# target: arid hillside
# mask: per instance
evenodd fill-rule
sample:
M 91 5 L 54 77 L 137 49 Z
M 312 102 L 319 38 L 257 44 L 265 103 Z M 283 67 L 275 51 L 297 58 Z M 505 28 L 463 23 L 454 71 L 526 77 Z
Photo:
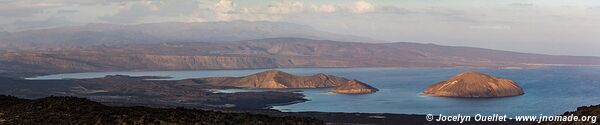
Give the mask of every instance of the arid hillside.
M 249 40 L 233 42 L 189 42 L 167 43 L 135 44 L 101 45 L 76 49 L 54 50 L 28 50 L 0 53 L 0 74 L 39 74 L 71 72 L 130 70 L 187 70 L 222 69 L 269 68 L 292 67 L 450 67 L 454 66 L 475 67 L 531 66 L 565 66 L 600 65 L 600 57 L 559 56 L 532 54 L 467 47 L 442 46 L 431 44 L 403 43 L 366 43 L 344 42 L 295 38 L 272 38 L 270 39 Z

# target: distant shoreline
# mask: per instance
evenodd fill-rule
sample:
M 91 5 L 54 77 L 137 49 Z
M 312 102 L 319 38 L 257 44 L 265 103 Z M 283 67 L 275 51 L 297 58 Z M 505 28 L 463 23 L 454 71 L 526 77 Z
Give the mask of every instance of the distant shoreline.
M 499 69 L 523 69 L 534 68 L 557 67 L 600 67 L 600 65 L 577 65 L 555 64 L 531 64 L 531 66 L 488 66 L 490 67 L 482 66 L 457 66 L 435 67 L 300 67 L 278 68 L 253 68 L 231 69 L 209 69 L 195 70 L 189 69 L 191 70 L 122 70 L 106 71 L 74 72 L 68 72 L 46 73 L 34 73 L 27 75 L 7 76 L 0 71 L 0 77 L 22 78 L 29 80 L 48 80 L 46 79 L 35 79 L 38 77 L 65 74 L 93 73 L 100 73 L 123 72 L 160 72 L 164 71 L 168 72 L 173 71 L 187 71 L 191 72 L 196 71 L 221 71 L 244 70 L 264 70 L 275 69 L 279 70 L 286 69 L 384 69 L 391 68 L 389 69 L 398 68 L 476 68 Z M 155 76 L 158 77 L 169 77 L 167 76 Z M 146 74 L 141 76 L 147 76 Z

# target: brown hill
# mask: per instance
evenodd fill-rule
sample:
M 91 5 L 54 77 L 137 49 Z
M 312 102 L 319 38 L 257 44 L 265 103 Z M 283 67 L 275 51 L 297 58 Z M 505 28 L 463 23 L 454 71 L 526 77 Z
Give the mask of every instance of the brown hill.
M 378 91 L 379 90 L 367 84 L 357 80 L 351 80 L 344 84 L 334 87 L 330 92 L 334 93 L 343 94 L 363 94 L 374 93 Z
M 207 81 L 209 84 L 223 86 L 229 86 L 249 88 L 320 88 L 337 86 L 341 84 L 350 81 L 344 78 L 331 75 L 328 75 L 321 73 L 310 76 L 297 76 L 290 74 L 277 70 L 270 70 L 262 72 L 242 77 L 216 77 L 202 78 L 202 80 Z
M 212 77 L 199 79 L 211 85 L 220 86 L 227 86 L 249 88 L 274 88 L 278 89 L 285 88 L 325 88 L 332 87 L 334 88 L 331 92 L 343 94 L 360 94 L 373 93 L 377 91 L 377 89 L 370 86 L 365 83 L 355 80 L 349 80 L 344 78 L 326 74 L 320 73 L 310 76 L 297 76 L 290 74 L 277 70 L 270 70 L 262 72 L 242 77 Z
M 507 79 L 494 77 L 492 76 L 477 72 L 464 72 L 449 79 L 435 84 L 425 89 L 424 94 L 434 96 L 464 97 L 496 97 L 515 96 L 524 94 L 523 89 L 518 86 L 514 81 Z

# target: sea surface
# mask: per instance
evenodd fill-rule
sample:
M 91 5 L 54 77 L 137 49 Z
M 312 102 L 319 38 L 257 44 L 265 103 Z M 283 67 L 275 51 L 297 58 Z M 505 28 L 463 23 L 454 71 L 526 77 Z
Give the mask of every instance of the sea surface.
M 523 69 L 515 68 L 502 69 L 490 68 L 303 68 L 277 69 L 297 75 L 310 75 L 321 72 L 353 79 L 357 79 L 380 89 L 376 94 L 354 95 L 331 94 L 325 93 L 330 89 L 303 89 L 303 92 L 310 101 L 289 105 L 272 107 L 275 109 L 288 112 L 309 111 L 336 112 L 388 113 L 413 114 L 438 114 L 453 115 L 460 114 L 464 115 L 487 114 L 528 115 L 559 115 L 566 111 L 572 111 L 580 106 L 600 104 L 600 67 L 545 67 L 541 68 L 527 68 Z M 478 99 L 462 98 L 433 97 L 421 95 L 422 90 L 431 85 L 451 77 L 464 71 L 477 71 L 514 80 L 524 89 L 525 94 L 521 96 L 497 98 L 482 98 Z M 60 79 L 67 78 L 74 79 L 102 77 L 106 75 L 159 76 L 168 76 L 172 79 L 181 79 L 220 76 L 243 76 L 263 71 L 269 69 L 254 69 L 250 70 L 215 70 L 193 71 L 159 71 L 137 72 L 97 72 L 60 74 L 37 77 L 32 79 Z M 223 90 L 223 92 L 236 92 L 244 90 Z

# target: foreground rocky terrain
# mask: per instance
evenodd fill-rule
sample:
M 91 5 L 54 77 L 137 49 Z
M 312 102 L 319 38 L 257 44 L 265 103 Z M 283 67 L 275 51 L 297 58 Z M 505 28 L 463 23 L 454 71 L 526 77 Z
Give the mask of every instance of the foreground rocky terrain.
M 371 86 L 367 84 L 357 80 L 350 80 L 343 85 L 335 86 L 332 90 L 328 91 L 332 93 L 345 94 L 357 94 L 374 93 L 380 90 Z
M 577 116 L 596 116 L 596 118 L 594 119 L 588 118 L 587 121 L 580 121 L 560 122 L 542 122 L 543 125 L 581 125 L 598 124 L 597 117 L 600 117 L 600 105 L 593 105 L 589 106 L 584 106 L 578 107 L 576 111 L 572 111 L 566 112 L 560 116 L 572 116 L 570 115 Z M 594 122 L 596 123 L 592 123 L 592 121 Z
M 464 72 L 444 81 L 440 82 L 432 85 L 424 90 L 425 95 L 437 96 L 458 97 L 497 97 L 516 96 L 524 94 L 523 89 L 518 86 L 514 81 L 508 79 L 495 77 L 485 74 L 477 72 Z
M 263 115 L 244 113 L 227 113 L 194 109 L 174 108 L 158 108 L 136 107 L 111 107 L 95 102 L 86 99 L 74 97 L 50 97 L 32 100 L 20 99 L 15 97 L 0 95 L 0 124 L 47 124 L 58 125 L 75 124 L 80 125 L 103 124 L 141 124 L 145 125 L 152 124 L 185 124 L 208 125 L 240 125 L 244 124 L 261 125 L 279 125 L 283 124 L 290 125 L 320 125 L 324 124 L 322 121 L 311 118 L 303 117 L 275 117 Z
M 412 115 L 380 113 L 346 113 L 324 112 L 281 112 L 273 110 L 266 110 L 260 109 L 256 110 L 244 109 L 246 110 L 234 109 L 209 109 L 169 108 L 153 108 L 131 105 L 126 105 L 117 107 L 109 106 L 82 98 L 72 97 L 49 97 L 32 100 L 18 98 L 11 96 L 0 95 L 0 124 L 21 124 L 19 125 L 40 124 L 62 125 L 69 124 L 154 124 L 184 124 L 217 125 L 245 125 L 249 124 L 256 125 L 319 125 L 323 124 L 334 125 L 384 125 L 413 124 L 443 125 L 454 124 L 461 124 L 456 122 L 432 122 L 425 120 L 425 115 Z M 528 123 L 506 122 L 466 122 L 465 124 L 488 124 L 509 125 L 530 124 Z

